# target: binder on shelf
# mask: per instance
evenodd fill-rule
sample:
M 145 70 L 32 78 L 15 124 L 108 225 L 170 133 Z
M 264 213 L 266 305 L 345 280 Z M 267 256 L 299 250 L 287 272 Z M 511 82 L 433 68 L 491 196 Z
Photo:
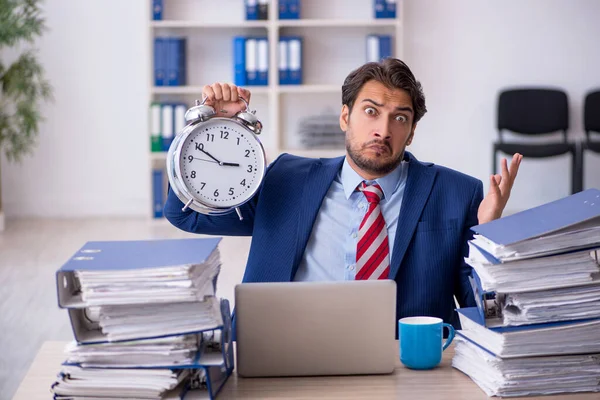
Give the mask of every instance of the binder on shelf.
M 289 37 L 288 40 L 289 62 L 288 61 L 289 71 L 289 83 L 292 84 L 299 85 L 303 83 L 302 58 L 303 60 L 302 42 L 303 42 L 301 37 Z
M 258 18 L 258 9 L 257 0 L 245 0 L 246 20 L 257 20 Z
M 257 38 L 257 70 L 258 74 L 257 79 L 257 84 L 266 86 L 268 83 L 269 67 L 268 44 L 268 40 L 265 36 L 264 38 Z
M 167 71 L 167 86 L 182 86 L 186 84 L 187 67 L 186 66 L 186 38 L 174 37 L 172 38 L 166 38 L 167 48 L 166 54 L 167 60 L 166 59 Z
M 244 86 L 247 84 L 246 77 L 246 37 L 238 36 L 233 38 L 233 48 L 234 70 L 234 81 L 235 85 L 240 86 Z
M 163 218 L 163 211 L 165 200 L 164 194 L 163 177 L 163 168 L 156 168 L 152 170 L 152 185 L 153 207 L 153 214 L 154 218 Z
M 386 18 L 386 1 L 384 0 L 373 0 L 374 10 L 374 17 L 377 19 Z
M 161 104 L 156 102 L 152 102 L 150 106 L 150 144 L 152 152 L 158 152 L 162 151 L 162 146 L 161 123 Z
M 168 151 L 169 148 L 173 140 L 175 132 L 174 131 L 174 105 L 172 104 L 166 103 L 161 105 L 161 121 L 162 147 L 162 151 Z
M 163 16 L 163 0 L 152 0 L 152 19 L 155 20 L 162 20 Z
M 258 20 L 268 20 L 269 0 L 258 0 L 257 17 Z
M 288 65 L 289 55 L 288 42 L 286 38 L 280 36 L 278 47 L 278 60 L 279 82 L 280 85 L 285 85 L 289 84 L 289 63 Z
M 379 60 L 384 60 L 382 59 L 388 58 L 392 56 L 392 37 L 389 35 L 379 35 Z
M 384 18 L 389 18 L 393 19 L 396 18 L 397 12 L 397 0 L 385 0 L 385 5 Z
M 246 41 L 245 53 L 246 59 L 246 85 L 258 85 L 257 56 L 257 38 L 247 38 Z
M 300 10 L 301 6 L 300 4 L 300 0 L 279 0 L 279 19 L 300 19 Z
M 289 19 L 300 19 L 300 0 L 288 0 L 288 15 Z
M 600 189 L 589 189 L 555 201 L 480 225 L 470 228 L 475 233 L 474 238 L 471 242 L 499 262 L 522 259 L 554 254 L 589 247 L 600 244 Z
M 380 40 L 378 35 L 368 35 L 366 39 L 366 62 L 378 62 L 380 59 L 379 55 L 380 47 L 379 42 Z
M 166 46 L 167 48 L 166 38 L 156 37 L 154 40 L 154 74 L 155 86 L 164 86 L 167 84 L 166 73 Z
M 182 131 L 186 124 L 185 113 L 187 109 L 187 105 L 182 103 L 176 103 L 174 106 L 174 135 L 178 134 Z M 169 145 L 170 148 L 170 142 Z M 167 150 L 168 152 L 168 147 Z

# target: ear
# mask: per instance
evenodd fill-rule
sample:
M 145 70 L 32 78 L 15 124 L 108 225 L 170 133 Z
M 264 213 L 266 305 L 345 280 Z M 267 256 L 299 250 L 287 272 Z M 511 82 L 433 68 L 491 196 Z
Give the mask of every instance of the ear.
M 339 121 L 341 130 L 345 132 L 347 131 L 347 128 L 349 124 L 349 110 L 348 106 L 344 104 L 341 111 Z
M 408 138 L 406 144 L 406 146 L 409 146 L 411 144 L 414 137 L 415 132 L 417 124 L 413 124 L 413 125 L 411 133 Z

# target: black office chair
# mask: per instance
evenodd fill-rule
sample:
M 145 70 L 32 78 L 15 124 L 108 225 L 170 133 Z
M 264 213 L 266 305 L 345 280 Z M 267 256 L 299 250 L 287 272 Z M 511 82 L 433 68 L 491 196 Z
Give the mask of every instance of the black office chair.
M 584 103 L 584 127 L 586 136 L 584 141 L 582 141 L 580 149 L 579 162 L 581 174 L 580 176 L 581 180 L 580 185 L 583 191 L 584 169 L 584 159 L 585 151 L 588 150 L 600 154 L 600 141 L 591 141 L 592 134 L 600 135 L 600 89 L 589 93 L 586 95 Z
M 526 158 L 546 158 L 571 153 L 572 159 L 571 192 L 575 193 L 582 190 L 579 186 L 579 171 L 576 145 L 567 141 L 567 131 L 569 126 L 568 109 L 568 101 L 566 93 L 560 90 L 535 88 L 537 89 L 519 89 L 505 90 L 500 93 L 498 101 L 498 112 L 497 119 L 499 140 L 493 144 L 493 164 L 492 169 L 493 173 L 497 174 L 497 165 L 496 156 L 498 151 L 509 155 L 520 153 Z M 530 135 L 540 135 L 562 131 L 563 135 L 562 142 L 551 141 L 540 143 L 528 143 L 504 142 L 502 134 L 505 129 L 517 134 Z

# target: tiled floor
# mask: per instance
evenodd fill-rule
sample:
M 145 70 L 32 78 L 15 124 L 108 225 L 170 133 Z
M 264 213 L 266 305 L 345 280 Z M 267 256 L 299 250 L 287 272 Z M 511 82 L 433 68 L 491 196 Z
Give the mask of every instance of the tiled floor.
M 0 233 L 0 400 L 11 399 L 41 344 L 47 340 L 71 340 L 72 336 L 66 311 L 58 308 L 56 299 L 55 280 L 55 271 L 88 240 L 131 240 L 198 237 L 178 230 L 165 222 L 159 222 L 143 219 L 116 218 L 112 219 L 26 219 L 6 221 L 6 230 Z M 218 295 L 230 299 L 233 308 L 233 289 L 235 284 L 241 281 L 250 243 L 250 238 L 229 237 L 222 240 L 220 248 L 223 267 L 218 282 Z

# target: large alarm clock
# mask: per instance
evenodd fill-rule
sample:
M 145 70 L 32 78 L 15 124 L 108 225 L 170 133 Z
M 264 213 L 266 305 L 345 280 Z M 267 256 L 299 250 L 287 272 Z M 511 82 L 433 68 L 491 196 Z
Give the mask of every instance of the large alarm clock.
M 265 175 L 266 161 L 264 149 L 258 137 L 262 129 L 262 125 L 253 112 L 249 111 L 248 102 L 243 98 L 246 108 L 230 118 L 224 117 L 217 117 L 215 109 L 205 104 L 205 99 L 186 111 L 185 117 L 187 124 L 181 132 L 177 132 L 168 152 L 166 161 L 168 178 L 173 191 L 184 204 L 183 211 L 189 208 L 206 215 L 219 215 L 236 211 L 240 219 L 243 219 L 239 207 L 251 199 L 259 188 Z

